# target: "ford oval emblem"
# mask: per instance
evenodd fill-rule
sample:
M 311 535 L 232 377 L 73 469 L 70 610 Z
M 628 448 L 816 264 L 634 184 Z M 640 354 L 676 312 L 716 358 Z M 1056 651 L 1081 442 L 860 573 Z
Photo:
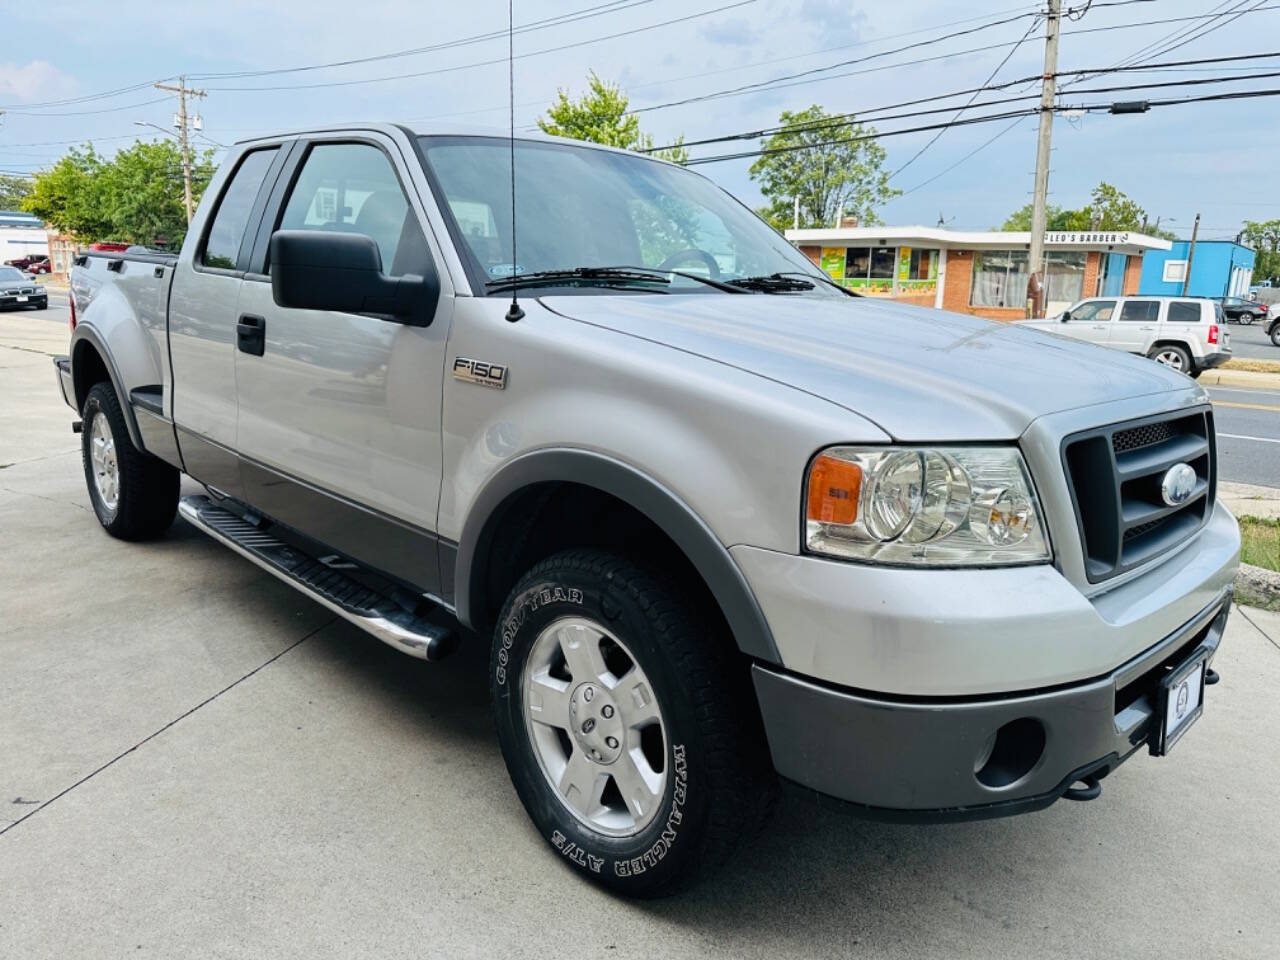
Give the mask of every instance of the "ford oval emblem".
M 1185 463 L 1179 463 L 1169 468 L 1162 478 L 1161 487 L 1162 498 L 1166 505 L 1173 507 L 1182 505 L 1188 501 L 1195 489 L 1197 478 L 1194 469 Z

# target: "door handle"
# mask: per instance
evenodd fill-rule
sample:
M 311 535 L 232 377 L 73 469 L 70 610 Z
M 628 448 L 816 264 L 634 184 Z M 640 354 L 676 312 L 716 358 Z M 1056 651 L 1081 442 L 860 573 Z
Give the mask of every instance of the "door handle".
M 263 356 L 265 351 L 265 318 L 257 315 L 242 314 L 237 324 L 237 347 L 242 352 L 257 356 Z

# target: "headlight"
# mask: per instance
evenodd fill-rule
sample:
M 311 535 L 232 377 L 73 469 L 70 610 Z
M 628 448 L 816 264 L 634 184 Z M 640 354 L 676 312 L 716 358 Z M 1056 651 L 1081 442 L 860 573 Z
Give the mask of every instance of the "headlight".
M 1049 561 L 1050 554 L 1040 509 L 1023 459 L 1016 447 L 939 447 L 833 447 L 822 452 L 811 464 L 807 483 L 806 546 L 810 552 L 894 564 L 931 566 L 1026 564 Z

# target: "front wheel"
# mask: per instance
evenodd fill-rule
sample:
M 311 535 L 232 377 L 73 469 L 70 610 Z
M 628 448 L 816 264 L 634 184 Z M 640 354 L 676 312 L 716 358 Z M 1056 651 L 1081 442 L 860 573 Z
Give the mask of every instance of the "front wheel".
M 546 559 L 522 578 L 508 597 L 495 632 L 491 663 L 491 687 L 494 716 L 508 772 L 529 815 L 558 856 L 589 880 L 631 896 L 667 894 L 720 864 L 743 836 L 755 832 L 769 810 L 776 785 L 750 687 L 747 663 L 736 655 L 718 622 L 672 578 L 655 574 L 619 556 L 599 551 L 570 551 Z
M 1273 325 L 1270 334 L 1270 338 L 1273 344 L 1273 345 L 1280 346 L 1280 323 Z
M 102 382 L 93 386 L 87 395 L 82 413 L 82 460 L 92 507 L 103 528 L 113 536 L 126 540 L 145 540 L 159 536 L 171 525 L 176 513 L 180 482 L 179 473 L 174 467 L 135 447 L 130 438 L 122 409 L 111 383 Z
M 1172 345 L 1155 346 L 1147 355 L 1161 365 L 1165 365 L 1185 374 L 1189 374 L 1191 370 L 1191 361 L 1190 356 L 1184 348 Z

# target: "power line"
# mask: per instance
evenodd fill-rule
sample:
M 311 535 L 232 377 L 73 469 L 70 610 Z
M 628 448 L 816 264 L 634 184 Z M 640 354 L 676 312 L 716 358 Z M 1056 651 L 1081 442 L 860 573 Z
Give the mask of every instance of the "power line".
M 17 116 L 31 116 L 47 118 L 94 115 L 128 110 L 164 102 L 168 98 L 155 98 L 147 100 L 115 107 L 105 108 L 95 110 L 60 112 L 51 112 L 5 109 L 5 113 Z
M 507 63 L 507 57 L 491 59 L 408 73 L 370 78 L 307 84 L 220 87 L 207 87 L 209 91 L 228 92 L 257 92 L 341 87 L 362 85 L 450 73 L 473 68 Z M 738 0 L 728 4 L 676 18 L 669 19 L 645 26 L 520 54 L 514 59 L 524 59 L 581 47 L 604 41 L 633 35 L 664 27 L 697 19 L 755 3 L 758 0 Z
M 832 115 L 805 124 L 787 124 L 699 139 L 685 140 L 680 145 L 688 147 L 738 140 L 757 139 L 779 132 L 805 132 L 851 125 L 858 122 L 877 121 L 892 118 L 872 116 L 900 108 L 953 99 L 959 96 L 1004 90 L 1041 76 L 1037 75 L 1007 81 L 909 100 L 881 106 Z M 1228 57 L 1173 61 L 1151 67 L 1171 67 L 1205 63 L 1217 63 L 1246 60 L 1251 61 L 1280 58 L 1280 51 L 1244 54 Z M 1098 67 L 1055 71 L 1055 78 L 1099 73 Z M 1039 94 L 1027 94 L 981 103 L 980 107 L 1002 104 L 1037 98 Z M 1097 93 L 1144 88 L 1148 85 L 1138 84 L 1122 87 L 1093 88 L 1079 93 Z M 1217 83 L 1254 78 L 1249 76 L 1218 77 Z M 673 143 L 658 147 L 646 148 L 643 152 L 648 153 L 672 148 L 678 145 Z M 929 113 L 946 112 L 954 107 L 945 107 L 932 111 L 921 111 L 917 116 Z M 1114 71 L 1141 71 L 1148 68 L 1128 67 Z
M 761 149 L 690 159 L 685 163 L 689 166 L 706 164 L 851 143 L 940 129 L 949 124 L 944 123 L 917 126 L 820 142 Z M 1233 92 L 1142 102 L 1146 109 L 1203 102 L 1225 101 L 1280 96 L 1280 88 L 1262 90 Z M 960 119 L 950 126 L 964 126 L 1039 115 L 1039 107 Z M 1112 111 L 1115 104 L 1103 103 L 1070 107 L 1060 106 L 1053 108 L 1056 113 L 1077 110 L 1089 112 Z
M 973 150 L 942 170 L 925 180 L 913 186 L 902 191 L 899 197 L 907 196 L 930 184 L 963 164 L 977 154 L 1003 137 L 1024 122 L 1028 117 L 1018 117 L 1010 124 Z
M 809 83 L 841 78 L 873 71 L 853 71 L 812 79 L 813 75 L 829 71 L 910 48 L 906 47 L 870 56 L 842 61 L 825 66 L 778 77 L 769 80 L 638 108 L 630 112 L 636 114 L 768 90 L 776 90 Z M 1227 14 L 1212 14 L 1103 26 L 1062 32 L 1062 36 L 1076 36 L 1142 27 L 1158 24 L 1204 19 L 1208 16 L 1222 16 Z M 1009 41 L 954 51 L 931 57 L 899 62 L 885 67 L 872 68 L 875 70 L 917 65 L 969 54 L 1020 45 L 1021 41 Z M 1280 9 L 1280 3 L 1251 8 L 1249 13 Z M 919 46 L 948 39 L 956 35 L 946 35 L 933 40 L 909 46 Z M 1014 83 L 1025 83 L 1029 79 L 1040 80 L 1040 74 Z M 988 26 L 1010 22 L 1021 17 L 992 23 Z
M 337 61 L 271 69 L 219 72 L 190 75 L 192 80 L 227 79 L 286 74 L 336 68 L 420 55 L 506 38 L 507 30 L 501 29 L 416 48 Z M 654 2 L 654 0 L 613 0 L 609 2 L 523 24 L 513 29 L 513 33 L 519 35 L 614 13 L 618 13 Z
M 1009 50 L 1005 56 L 982 84 L 984 88 L 991 84 L 995 77 L 1009 61 L 1019 48 L 1032 34 L 1039 22 L 1039 17 L 1035 17 L 1019 42 Z M 890 181 L 912 164 L 941 138 L 948 128 L 945 127 L 935 133 L 916 153 L 889 176 Z M 980 90 L 974 92 L 969 99 L 956 113 L 953 119 L 958 120 L 980 94 Z

